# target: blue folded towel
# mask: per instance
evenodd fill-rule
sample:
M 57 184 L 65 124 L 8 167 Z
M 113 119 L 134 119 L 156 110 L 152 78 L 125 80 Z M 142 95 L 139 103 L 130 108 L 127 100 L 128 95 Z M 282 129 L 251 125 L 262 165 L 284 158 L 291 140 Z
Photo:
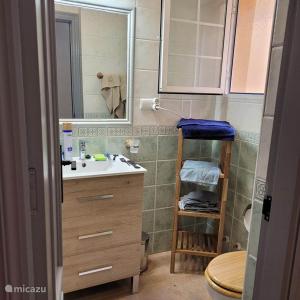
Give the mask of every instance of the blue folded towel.
M 188 160 L 184 162 L 184 163 L 180 173 L 181 181 L 186 182 L 191 182 L 206 186 L 214 186 L 218 184 L 219 177 L 220 173 L 220 170 L 217 164 L 213 162 L 199 161 Z
M 182 118 L 177 124 L 177 128 L 182 128 L 183 136 L 186 139 L 195 139 L 218 140 L 224 140 L 233 141 L 235 136 L 235 129 L 231 126 L 229 122 L 223 121 L 210 120 L 196 119 L 186 119 Z

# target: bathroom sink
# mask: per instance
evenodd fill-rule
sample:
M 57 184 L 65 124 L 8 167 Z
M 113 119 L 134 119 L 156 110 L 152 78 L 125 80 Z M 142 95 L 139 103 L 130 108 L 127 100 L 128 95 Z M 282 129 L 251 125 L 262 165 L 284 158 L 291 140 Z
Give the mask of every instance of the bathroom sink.
M 72 172 L 79 173 L 88 173 L 93 172 L 104 171 L 108 169 L 112 164 L 112 161 L 109 160 L 105 161 L 83 160 L 85 161 L 76 160 L 76 170 L 71 170 L 71 166 L 69 166 L 68 170 L 71 174 Z
M 74 179 L 95 177 L 108 176 L 120 175 L 140 173 L 145 173 L 147 170 L 141 167 L 138 169 L 119 160 L 122 158 L 128 159 L 123 156 L 117 156 L 116 160 L 110 159 L 103 161 L 96 161 L 93 159 L 87 159 L 83 161 L 78 158 L 74 158 L 74 161 L 76 161 L 76 170 L 71 170 L 71 165 L 63 166 L 62 175 L 64 180 Z

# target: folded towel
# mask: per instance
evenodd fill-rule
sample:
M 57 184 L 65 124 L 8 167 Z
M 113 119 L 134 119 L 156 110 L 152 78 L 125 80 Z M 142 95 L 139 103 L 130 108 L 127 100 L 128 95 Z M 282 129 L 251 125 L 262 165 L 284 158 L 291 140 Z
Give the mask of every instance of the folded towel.
M 219 140 L 224 140 L 233 141 L 235 136 L 235 129 L 231 126 L 229 122 L 223 121 L 210 120 L 196 119 L 186 119 L 182 118 L 177 124 L 177 128 L 182 128 L 183 137 L 186 139 L 196 139 Z
M 181 197 L 181 199 L 186 199 L 199 202 L 200 203 L 205 203 L 207 202 L 217 204 L 218 202 L 218 194 L 213 192 L 201 190 L 196 190 L 198 191 L 193 191 L 188 193 L 188 194 Z
M 219 208 L 217 206 L 209 205 L 203 206 L 205 205 L 197 205 L 197 203 L 193 202 L 185 201 L 187 202 L 181 201 L 180 200 L 179 205 L 180 210 L 190 211 L 205 212 L 219 212 Z
M 196 192 L 191 192 L 188 194 L 182 197 L 178 204 L 180 209 L 183 210 L 197 211 L 210 212 L 218 212 L 219 210 L 218 203 L 217 194 L 211 192 L 205 191 L 194 191 Z
M 220 172 L 220 170 L 217 164 L 213 162 L 186 160 L 188 161 L 185 161 L 180 173 L 181 181 L 186 182 L 191 182 L 202 185 L 207 186 L 216 186 L 218 183 Z

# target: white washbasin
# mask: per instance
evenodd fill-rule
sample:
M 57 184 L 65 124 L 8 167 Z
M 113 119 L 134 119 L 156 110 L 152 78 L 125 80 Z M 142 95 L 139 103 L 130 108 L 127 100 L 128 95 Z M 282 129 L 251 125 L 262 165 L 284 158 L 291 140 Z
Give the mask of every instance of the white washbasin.
M 115 160 L 111 159 L 104 161 L 96 161 L 92 159 L 82 161 L 77 158 L 72 159 L 76 162 L 76 170 L 71 170 L 71 165 L 63 166 L 63 173 L 62 175 L 64 180 L 65 180 L 94 177 L 110 176 L 119 175 L 133 174 L 140 173 L 145 173 L 147 170 L 141 167 L 137 169 L 132 166 L 120 161 L 120 158 L 125 158 L 127 161 L 128 159 L 123 156 L 118 156 Z

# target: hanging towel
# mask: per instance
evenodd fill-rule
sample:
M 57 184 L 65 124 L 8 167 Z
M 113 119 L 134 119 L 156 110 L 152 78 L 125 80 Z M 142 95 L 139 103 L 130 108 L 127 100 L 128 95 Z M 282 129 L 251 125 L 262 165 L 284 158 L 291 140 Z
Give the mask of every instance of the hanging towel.
M 184 162 L 184 163 L 180 173 L 181 181 L 186 182 L 192 182 L 200 185 L 209 186 L 216 186 L 218 183 L 220 172 L 220 170 L 217 164 L 213 162 L 199 161 L 188 160 Z
M 127 82 L 126 75 L 121 75 L 120 78 L 120 91 L 121 101 L 124 102 L 126 101 L 127 95 Z
M 229 122 L 223 121 L 210 120 L 198 119 L 186 119 L 182 118 L 177 124 L 177 128 L 182 128 L 183 137 L 186 139 L 196 139 L 219 140 L 224 140 L 233 141 L 235 136 L 235 130 Z
M 102 86 L 101 91 L 104 98 L 106 102 L 106 104 L 110 113 L 111 114 L 118 118 L 124 118 L 124 104 L 121 98 L 121 80 L 119 75 L 109 74 L 104 74 L 103 78 L 102 79 Z

